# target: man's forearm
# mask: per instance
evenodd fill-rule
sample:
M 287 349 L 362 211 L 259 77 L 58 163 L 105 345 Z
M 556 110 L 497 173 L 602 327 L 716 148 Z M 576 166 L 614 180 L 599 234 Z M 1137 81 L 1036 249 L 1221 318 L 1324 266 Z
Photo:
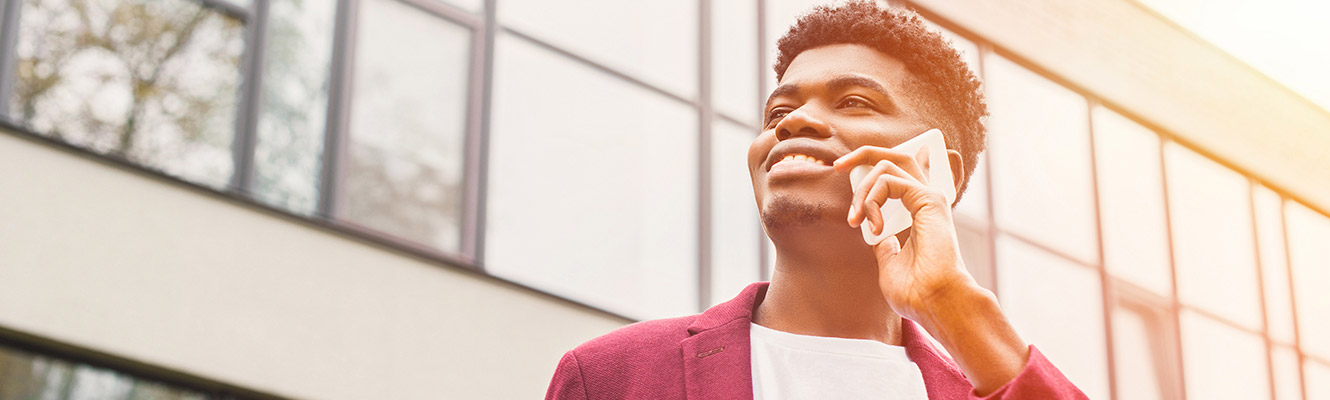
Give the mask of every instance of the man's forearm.
M 927 312 L 921 314 L 917 322 L 942 344 L 963 370 L 979 395 L 987 395 L 1013 379 L 1022 371 L 1029 357 L 1029 346 L 1022 340 L 1001 311 L 995 295 L 990 291 L 975 284 L 967 284 L 934 294 L 927 303 Z

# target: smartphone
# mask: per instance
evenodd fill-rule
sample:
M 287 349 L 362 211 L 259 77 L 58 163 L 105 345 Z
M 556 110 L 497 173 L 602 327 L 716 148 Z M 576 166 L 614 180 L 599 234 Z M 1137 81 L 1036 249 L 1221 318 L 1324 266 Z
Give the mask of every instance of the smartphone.
M 956 191 L 942 133 L 939 129 L 931 129 L 892 148 L 913 155 L 919 154 L 921 148 L 927 148 L 928 167 L 923 172 L 928 178 L 928 185 L 942 192 L 946 198 L 948 205 L 955 201 Z M 909 228 L 912 224 L 911 215 L 899 199 L 888 199 L 881 207 L 881 214 L 883 218 L 882 234 L 874 235 L 867 219 L 860 226 L 866 244 L 874 245 Z M 855 187 L 872 169 L 874 165 L 860 165 L 853 168 L 850 173 L 851 188 Z

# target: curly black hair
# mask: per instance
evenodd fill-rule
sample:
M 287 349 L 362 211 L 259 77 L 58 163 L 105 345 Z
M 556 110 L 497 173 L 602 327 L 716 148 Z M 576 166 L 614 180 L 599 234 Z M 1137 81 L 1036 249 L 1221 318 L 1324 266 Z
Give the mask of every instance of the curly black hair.
M 801 16 L 777 42 L 778 54 L 774 67 L 778 82 L 795 57 L 806 50 L 834 44 L 859 44 L 875 49 L 902 62 L 911 76 L 907 79 L 908 99 L 921 108 L 926 122 L 943 130 L 948 147 L 961 153 L 964 165 L 964 180 L 957 193 L 957 202 L 966 188 L 977 163 L 978 154 L 985 148 L 985 129 L 983 120 L 988 112 L 979 80 L 966 65 L 958 51 L 938 33 L 928 29 L 916 12 L 892 7 L 880 7 L 871 0 L 855 0 L 841 5 L 821 5 Z

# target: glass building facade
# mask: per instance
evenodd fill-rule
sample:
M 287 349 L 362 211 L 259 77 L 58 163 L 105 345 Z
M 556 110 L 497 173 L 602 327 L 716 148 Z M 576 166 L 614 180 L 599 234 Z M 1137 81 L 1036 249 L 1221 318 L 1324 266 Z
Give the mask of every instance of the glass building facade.
M 748 283 L 770 277 L 774 254 L 760 227 L 743 154 L 758 131 L 762 103 L 773 86 L 774 42 L 811 2 L 794 0 L 704 0 L 681 2 L 478 0 L 5 0 L 0 27 L 0 121 L 21 132 L 170 176 L 447 265 L 468 269 L 636 320 L 692 314 L 730 298 Z M 1330 319 L 1330 219 L 1324 213 L 1158 127 L 923 9 L 918 10 L 959 49 L 983 81 L 990 109 L 989 142 L 955 216 L 966 265 L 984 286 L 995 291 L 1014 325 L 1093 399 L 1330 399 Z M 207 390 L 172 388 L 99 369 L 83 369 L 0 345 L 0 390 L 20 390 L 18 398 L 210 398 Z

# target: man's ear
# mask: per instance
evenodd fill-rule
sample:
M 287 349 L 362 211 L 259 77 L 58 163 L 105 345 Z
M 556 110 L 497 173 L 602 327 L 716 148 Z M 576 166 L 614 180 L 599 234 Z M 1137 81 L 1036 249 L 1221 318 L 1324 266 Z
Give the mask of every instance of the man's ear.
M 961 189 L 965 179 L 964 172 L 964 161 L 961 155 L 958 151 L 951 149 L 947 149 L 948 160 L 949 162 L 952 174 L 954 187 L 957 192 L 957 197 L 959 197 Z

